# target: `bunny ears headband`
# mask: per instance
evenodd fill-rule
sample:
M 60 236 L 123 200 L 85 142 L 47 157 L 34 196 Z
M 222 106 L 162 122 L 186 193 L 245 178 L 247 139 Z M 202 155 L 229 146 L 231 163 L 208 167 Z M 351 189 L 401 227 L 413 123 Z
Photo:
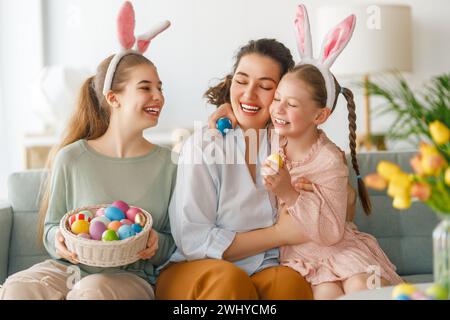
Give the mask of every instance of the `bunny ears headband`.
M 320 54 L 318 59 L 313 58 L 313 54 L 310 27 L 307 11 L 305 5 L 299 5 L 296 13 L 295 26 L 297 33 L 297 39 L 298 49 L 301 59 L 302 59 L 300 64 L 310 64 L 316 66 L 325 80 L 327 95 L 327 101 L 326 106 L 332 108 L 334 102 L 336 97 L 335 84 L 330 68 L 336 59 L 347 45 L 352 36 L 356 21 L 356 15 L 350 15 L 328 32 L 323 41 Z
M 146 33 L 138 36 L 136 40 L 134 33 L 135 25 L 135 13 L 132 4 L 127 0 L 123 5 L 119 13 L 117 23 L 118 36 L 121 47 L 121 51 L 114 56 L 109 65 L 106 74 L 103 89 L 103 94 L 106 95 L 111 90 L 112 82 L 117 66 L 123 57 L 129 54 L 138 54 L 143 55 L 147 49 L 152 39 L 165 30 L 170 26 L 170 21 L 164 21 L 156 25 Z

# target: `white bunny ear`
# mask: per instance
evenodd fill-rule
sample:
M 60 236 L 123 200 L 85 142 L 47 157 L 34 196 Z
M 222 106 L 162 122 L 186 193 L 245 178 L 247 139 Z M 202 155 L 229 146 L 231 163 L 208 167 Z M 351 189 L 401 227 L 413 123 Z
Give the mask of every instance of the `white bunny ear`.
M 336 26 L 328 32 L 323 42 L 319 59 L 320 63 L 329 68 L 330 68 L 336 59 L 340 54 L 347 44 L 351 38 L 355 27 L 356 21 L 356 16 L 352 14 L 342 21 Z
M 161 22 L 154 26 L 151 30 L 146 33 L 137 37 L 137 50 L 142 54 L 146 51 L 152 39 L 165 30 L 170 27 L 170 22 L 166 20 L 166 21 Z
M 294 22 L 297 34 L 297 40 L 298 50 L 302 60 L 307 59 L 313 59 L 312 50 L 312 44 L 310 28 L 309 20 L 307 11 L 305 5 L 298 5 L 297 9 L 295 22 Z

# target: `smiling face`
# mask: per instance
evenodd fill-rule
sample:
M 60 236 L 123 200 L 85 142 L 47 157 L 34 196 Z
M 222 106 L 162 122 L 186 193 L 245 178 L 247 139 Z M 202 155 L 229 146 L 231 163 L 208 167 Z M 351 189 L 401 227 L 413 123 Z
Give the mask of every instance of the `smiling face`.
M 156 69 L 153 65 L 147 64 L 141 64 L 134 67 L 129 73 L 129 78 L 125 85 L 123 90 L 116 94 L 116 98 L 119 106 L 118 110 L 121 122 L 130 125 L 137 129 L 142 130 L 147 128 L 156 126 L 164 103 L 164 97 L 162 91 L 162 84 Z
M 270 107 L 271 118 L 276 131 L 281 135 L 288 137 L 299 137 L 308 131 L 315 129 L 320 124 L 326 121 L 330 113 L 330 109 L 321 107 L 313 98 L 313 93 L 312 89 L 305 81 L 301 80 L 293 73 L 288 73 L 281 80 L 276 91 L 273 102 Z
M 271 58 L 258 54 L 253 53 L 245 55 L 241 58 L 234 74 L 230 90 L 230 98 L 233 111 L 240 126 L 245 130 L 252 128 L 257 129 L 264 128 L 270 119 L 269 107 L 272 101 L 281 73 L 279 64 Z

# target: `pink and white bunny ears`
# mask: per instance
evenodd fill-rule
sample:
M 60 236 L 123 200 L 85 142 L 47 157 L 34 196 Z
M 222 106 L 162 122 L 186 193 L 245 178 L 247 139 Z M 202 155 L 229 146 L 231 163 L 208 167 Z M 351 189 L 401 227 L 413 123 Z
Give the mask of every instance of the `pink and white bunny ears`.
M 328 32 L 323 41 L 319 58 L 315 59 L 313 56 L 312 43 L 309 20 L 306 8 L 304 5 L 299 5 L 297 8 L 295 23 L 295 27 L 297 32 L 297 39 L 298 49 L 301 59 L 302 59 L 300 64 L 311 64 L 317 67 L 322 74 L 325 80 L 327 92 L 327 107 L 332 108 L 335 98 L 335 84 L 330 69 L 336 59 L 344 49 L 351 38 L 356 24 L 356 15 L 351 15 L 346 18 Z
M 105 78 L 103 93 L 106 96 L 111 89 L 112 81 L 118 64 L 123 57 L 129 54 L 139 54 L 143 55 L 147 49 L 152 39 L 165 30 L 170 26 L 170 21 L 165 21 L 161 22 L 154 26 L 151 30 L 144 34 L 140 35 L 136 39 L 134 34 L 135 24 L 135 13 L 132 4 L 127 0 L 123 5 L 119 13 L 117 21 L 117 26 L 118 36 L 121 47 L 121 52 L 116 54 L 110 62 Z

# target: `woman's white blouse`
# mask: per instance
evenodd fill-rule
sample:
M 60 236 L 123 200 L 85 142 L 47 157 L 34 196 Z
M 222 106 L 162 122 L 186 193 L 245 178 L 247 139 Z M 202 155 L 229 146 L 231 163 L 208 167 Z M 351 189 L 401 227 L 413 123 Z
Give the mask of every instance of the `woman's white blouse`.
M 270 152 L 267 129 L 260 130 L 260 146 L 258 156 L 256 160 L 256 185 L 253 181 L 245 161 L 245 143 L 243 131 L 238 127 L 228 133 L 224 138 L 220 136 L 212 139 L 207 128 L 197 131 L 185 143 L 180 154 L 177 173 L 176 185 L 169 208 L 169 214 L 172 233 L 178 249 L 169 260 L 175 262 L 210 258 L 221 259 L 224 251 L 230 246 L 237 232 L 244 232 L 273 225 L 276 218 L 276 209 L 275 198 L 268 193 L 263 186 L 261 174 L 261 165 Z M 250 275 L 266 267 L 278 265 L 279 249 L 272 249 L 265 252 L 234 262 Z

